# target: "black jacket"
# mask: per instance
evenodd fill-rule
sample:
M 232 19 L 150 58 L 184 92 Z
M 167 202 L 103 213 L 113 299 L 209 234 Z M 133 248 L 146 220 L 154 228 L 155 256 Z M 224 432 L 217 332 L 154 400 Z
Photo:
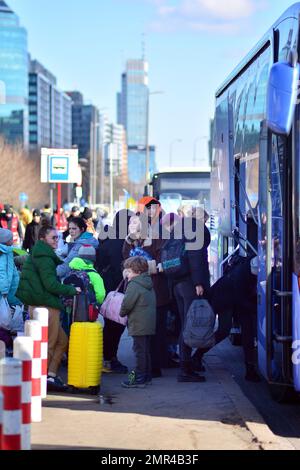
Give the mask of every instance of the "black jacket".
M 210 287 L 210 278 L 208 258 L 208 249 L 211 240 L 210 233 L 206 226 L 204 224 L 204 231 L 203 244 L 202 248 L 194 250 L 187 250 L 187 254 L 189 266 L 190 276 L 194 285 L 195 286 L 202 285 L 205 291 L 209 291 Z
M 97 250 L 96 268 L 99 273 L 102 277 L 104 282 L 105 288 L 107 293 L 116 290 L 116 289 L 123 279 L 122 274 L 122 268 L 123 258 L 122 251 L 124 240 L 122 239 L 107 239 L 99 243 L 99 250 Z
M 26 250 L 31 251 L 32 248 L 38 239 L 38 234 L 41 227 L 41 225 L 33 221 L 27 225 L 23 244 L 23 249 Z

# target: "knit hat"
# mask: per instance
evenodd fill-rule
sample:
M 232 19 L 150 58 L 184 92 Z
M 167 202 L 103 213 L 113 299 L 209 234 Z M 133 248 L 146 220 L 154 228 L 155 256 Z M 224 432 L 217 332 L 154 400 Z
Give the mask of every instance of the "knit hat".
M 94 247 L 90 245 L 82 245 L 79 250 L 78 253 L 78 257 L 82 258 L 83 259 L 94 261 L 96 260 L 96 251 Z
M 0 228 L 0 244 L 1 244 L 5 245 L 13 240 L 13 234 L 10 230 L 6 229 L 4 229 Z
M 39 209 L 35 209 L 34 211 L 33 209 L 33 217 L 37 216 L 41 216 L 41 211 Z

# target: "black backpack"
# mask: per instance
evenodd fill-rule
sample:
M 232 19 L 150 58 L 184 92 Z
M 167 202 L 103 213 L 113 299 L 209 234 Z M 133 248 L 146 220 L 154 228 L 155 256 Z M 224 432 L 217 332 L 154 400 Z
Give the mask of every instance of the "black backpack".
M 215 320 L 215 315 L 208 301 L 204 299 L 198 299 L 193 301 L 188 311 L 185 325 L 183 333 L 183 339 L 186 345 L 192 348 L 202 348 L 204 349 L 213 347 L 215 344 L 215 336 L 214 332 Z
M 161 262 L 163 270 L 167 277 L 174 278 L 180 278 L 185 276 L 189 274 L 189 269 L 187 255 L 185 248 L 185 239 L 169 239 L 164 245 L 162 249 L 161 256 Z

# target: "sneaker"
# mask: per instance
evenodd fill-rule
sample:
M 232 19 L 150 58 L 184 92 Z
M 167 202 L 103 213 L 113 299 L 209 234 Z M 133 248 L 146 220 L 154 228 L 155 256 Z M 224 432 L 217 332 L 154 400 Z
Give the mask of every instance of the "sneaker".
M 127 366 L 123 365 L 119 360 L 116 359 L 111 361 L 111 368 L 110 372 L 116 373 L 119 374 L 126 374 L 128 373 L 128 369 Z
M 122 387 L 127 388 L 145 388 L 145 387 L 147 384 L 145 377 L 142 376 L 138 377 L 136 375 L 135 371 L 132 371 L 128 376 L 128 380 L 121 383 Z
M 203 376 L 199 375 L 194 372 L 188 372 L 180 371 L 182 372 L 178 375 L 177 380 L 179 382 L 205 382 L 206 380 L 207 379 Z
M 68 387 L 62 380 L 59 376 L 55 376 L 55 377 L 47 375 L 47 391 L 65 391 L 69 388 Z

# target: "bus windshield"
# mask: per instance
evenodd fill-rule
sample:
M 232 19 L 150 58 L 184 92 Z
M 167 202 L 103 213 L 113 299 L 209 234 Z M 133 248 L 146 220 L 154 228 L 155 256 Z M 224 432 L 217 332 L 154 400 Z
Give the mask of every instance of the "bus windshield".
M 210 207 L 210 172 L 187 171 L 166 172 L 155 174 L 152 181 L 153 191 L 153 196 L 160 200 L 165 211 L 168 212 L 176 212 L 181 207 L 186 205 L 199 206 L 203 206 L 208 212 Z

